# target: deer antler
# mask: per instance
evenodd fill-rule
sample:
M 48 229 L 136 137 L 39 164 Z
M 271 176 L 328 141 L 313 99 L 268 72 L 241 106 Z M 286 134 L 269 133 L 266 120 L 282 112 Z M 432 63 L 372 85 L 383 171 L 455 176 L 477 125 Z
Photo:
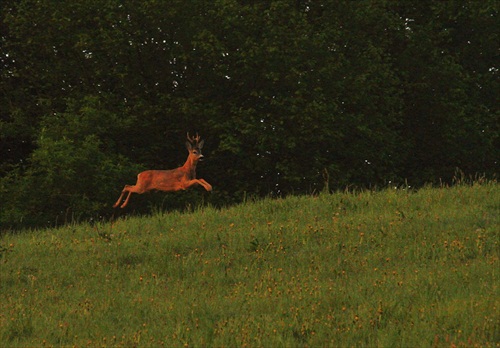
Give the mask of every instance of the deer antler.
M 189 136 L 189 132 L 187 132 L 187 138 L 189 142 L 194 143 L 198 143 L 201 139 L 201 138 L 198 134 L 197 132 L 195 137 L 191 137 Z

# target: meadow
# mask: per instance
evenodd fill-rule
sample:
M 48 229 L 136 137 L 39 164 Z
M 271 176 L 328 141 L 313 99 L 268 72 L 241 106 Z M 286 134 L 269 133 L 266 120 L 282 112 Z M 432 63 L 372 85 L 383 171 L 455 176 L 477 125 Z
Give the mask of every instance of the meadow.
M 500 343 L 500 297 L 499 282 L 500 232 L 500 189 L 494 181 L 441 188 L 426 187 L 415 191 L 399 188 L 256 200 L 221 209 L 203 205 L 188 212 L 158 212 L 151 216 L 122 218 L 110 223 L 76 224 L 64 228 L 2 233 L 0 241 L 0 342 L 9 347 L 33 346 L 122 347 L 166 346 L 171 347 L 426 347 L 498 347 Z

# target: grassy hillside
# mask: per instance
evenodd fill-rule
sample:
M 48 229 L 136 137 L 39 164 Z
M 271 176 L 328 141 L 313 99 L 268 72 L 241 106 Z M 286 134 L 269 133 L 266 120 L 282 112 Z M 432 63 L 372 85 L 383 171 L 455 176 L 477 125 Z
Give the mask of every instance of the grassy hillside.
M 249 346 L 253 347 L 328 346 L 494 346 L 500 344 L 499 235 L 500 190 L 496 183 L 440 189 L 427 188 L 414 192 L 392 189 L 376 192 L 342 193 L 251 202 L 226 209 L 201 208 L 191 213 L 160 213 L 152 217 L 123 219 L 110 224 L 84 225 L 12 235 L 3 235 L 0 240 L 0 341 L 9 346 L 192 346 Z

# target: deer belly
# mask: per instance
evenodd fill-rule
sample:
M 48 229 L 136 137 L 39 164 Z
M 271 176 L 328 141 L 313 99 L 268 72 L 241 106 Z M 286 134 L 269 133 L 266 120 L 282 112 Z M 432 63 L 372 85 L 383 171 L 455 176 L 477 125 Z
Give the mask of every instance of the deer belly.
M 184 189 L 183 184 L 182 175 L 177 175 L 168 171 L 148 171 L 143 173 L 148 184 L 149 189 L 153 190 L 166 191 L 175 191 Z

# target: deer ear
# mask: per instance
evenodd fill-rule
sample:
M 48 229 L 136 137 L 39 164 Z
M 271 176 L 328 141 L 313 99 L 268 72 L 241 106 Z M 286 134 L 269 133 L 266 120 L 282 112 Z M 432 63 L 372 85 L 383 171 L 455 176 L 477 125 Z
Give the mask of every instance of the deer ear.
M 189 152 L 190 151 L 192 150 L 192 144 L 188 141 L 186 141 L 186 146 Z
M 204 140 L 201 140 L 198 144 L 198 148 L 201 149 L 202 148 L 204 144 Z

